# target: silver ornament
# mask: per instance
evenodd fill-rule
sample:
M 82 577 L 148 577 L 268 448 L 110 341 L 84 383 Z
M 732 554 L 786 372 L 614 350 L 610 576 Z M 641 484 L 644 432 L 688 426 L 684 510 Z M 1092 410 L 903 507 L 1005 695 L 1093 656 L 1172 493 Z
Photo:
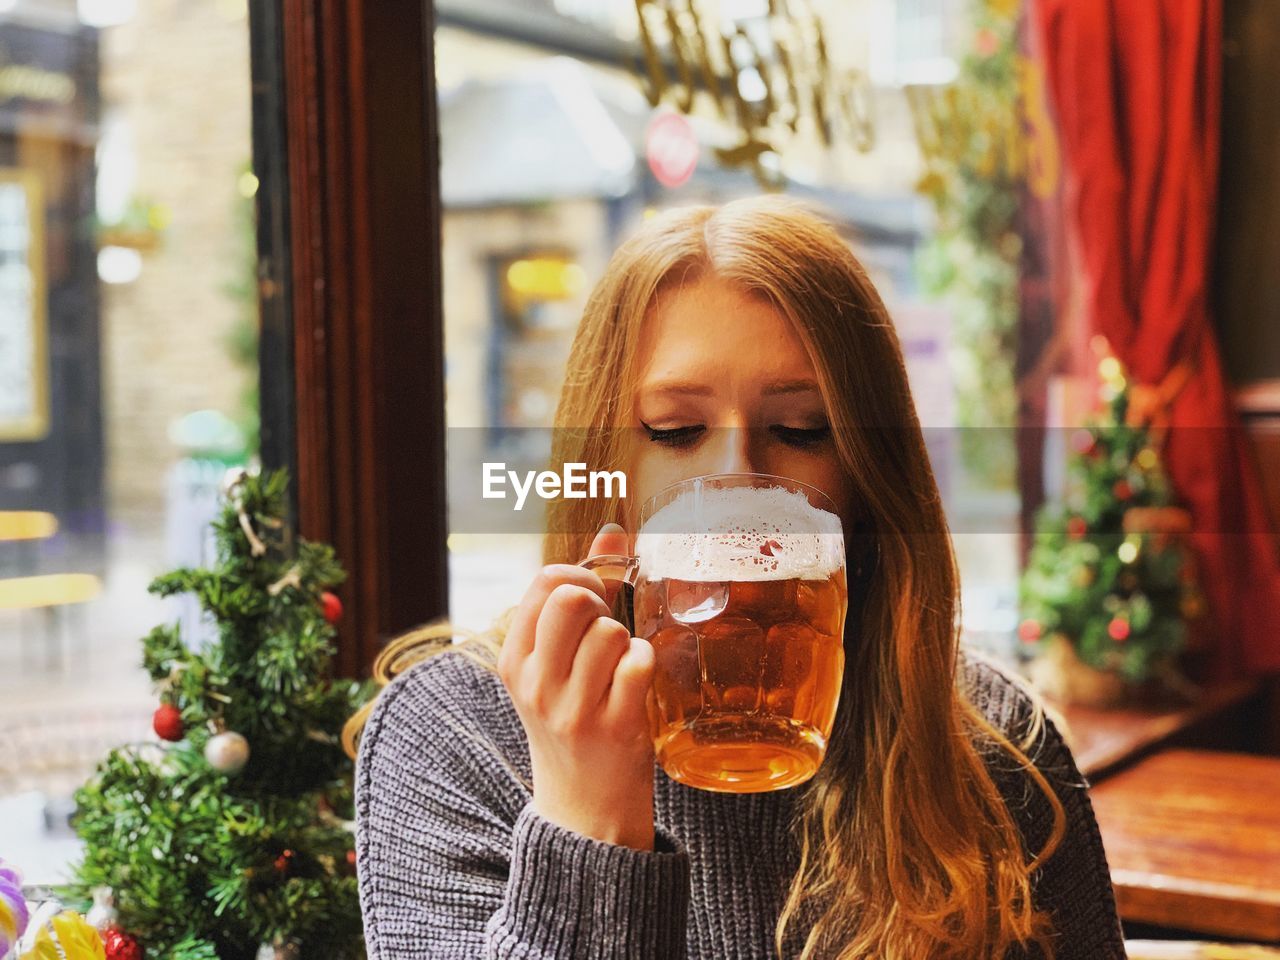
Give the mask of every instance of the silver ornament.
M 207 762 L 216 770 L 223 773 L 234 774 L 243 769 L 250 756 L 250 748 L 247 739 L 242 735 L 233 731 L 225 731 L 210 738 L 204 749 L 204 755 Z
M 85 915 L 85 919 L 95 930 L 103 931 L 117 922 L 118 918 L 118 912 L 115 907 L 113 889 L 108 886 L 99 886 L 92 889 L 93 905 Z

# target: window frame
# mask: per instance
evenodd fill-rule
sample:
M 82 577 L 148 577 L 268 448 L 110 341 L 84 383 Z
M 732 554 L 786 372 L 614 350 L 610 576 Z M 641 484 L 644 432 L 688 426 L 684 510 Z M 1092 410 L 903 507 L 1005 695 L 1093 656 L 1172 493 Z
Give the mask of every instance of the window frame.
M 250 6 L 254 109 L 254 165 L 260 184 L 258 195 L 259 297 L 262 311 L 261 364 L 262 460 L 265 468 L 288 467 L 292 479 L 292 525 L 301 536 L 331 543 L 348 571 L 334 672 L 344 676 L 364 676 L 387 638 L 447 613 L 447 538 L 439 184 L 432 4 L 421 0 L 272 0 Z

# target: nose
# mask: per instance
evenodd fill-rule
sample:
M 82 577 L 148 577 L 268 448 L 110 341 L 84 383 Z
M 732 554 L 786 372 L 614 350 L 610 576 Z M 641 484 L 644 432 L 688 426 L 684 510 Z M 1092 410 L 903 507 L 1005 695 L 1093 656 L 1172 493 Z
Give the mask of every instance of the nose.
M 753 473 L 760 472 L 754 432 L 743 426 L 736 425 L 719 428 L 714 469 L 716 473 Z

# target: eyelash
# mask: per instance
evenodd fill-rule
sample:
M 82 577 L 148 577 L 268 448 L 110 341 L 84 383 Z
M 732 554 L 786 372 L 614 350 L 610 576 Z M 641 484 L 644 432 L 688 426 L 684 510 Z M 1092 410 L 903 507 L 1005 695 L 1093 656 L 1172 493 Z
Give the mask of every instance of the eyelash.
M 791 446 L 802 448 L 813 447 L 825 441 L 830 437 L 831 431 L 829 425 L 816 428 L 792 428 L 779 425 L 769 428 L 784 442 Z
M 690 446 L 699 438 L 706 428 L 700 425 L 663 429 L 654 428 L 640 421 L 650 441 L 674 448 Z M 816 446 L 830 437 L 830 426 L 814 428 L 796 428 L 776 425 L 769 428 L 772 433 L 787 445 L 802 449 Z
M 683 447 L 691 445 L 706 429 L 701 426 L 689 426 L 666 429 L 654 428 L 641 421 L 642 426 L 648 435 L 649 440 L 670 447 Z

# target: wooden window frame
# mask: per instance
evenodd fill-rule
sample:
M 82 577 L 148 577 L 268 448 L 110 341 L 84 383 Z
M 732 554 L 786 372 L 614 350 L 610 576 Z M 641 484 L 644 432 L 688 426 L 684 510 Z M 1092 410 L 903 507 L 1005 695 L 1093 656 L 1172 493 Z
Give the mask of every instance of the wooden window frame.
M 301 536 L 333 543 L 350 576 L 340 591 L 344 606 L 335 671 L 344 676 L 364 675 L 386 638 L 447 613 L 446 499 L 438 145 L 431 3 L 423 0 L 266 0 L 250 5 L 254 111 L 254 167 L 259 178 L 258 227 L 261 340 L 262 459 L 264 466 L 290 468 L 293 521 Z

